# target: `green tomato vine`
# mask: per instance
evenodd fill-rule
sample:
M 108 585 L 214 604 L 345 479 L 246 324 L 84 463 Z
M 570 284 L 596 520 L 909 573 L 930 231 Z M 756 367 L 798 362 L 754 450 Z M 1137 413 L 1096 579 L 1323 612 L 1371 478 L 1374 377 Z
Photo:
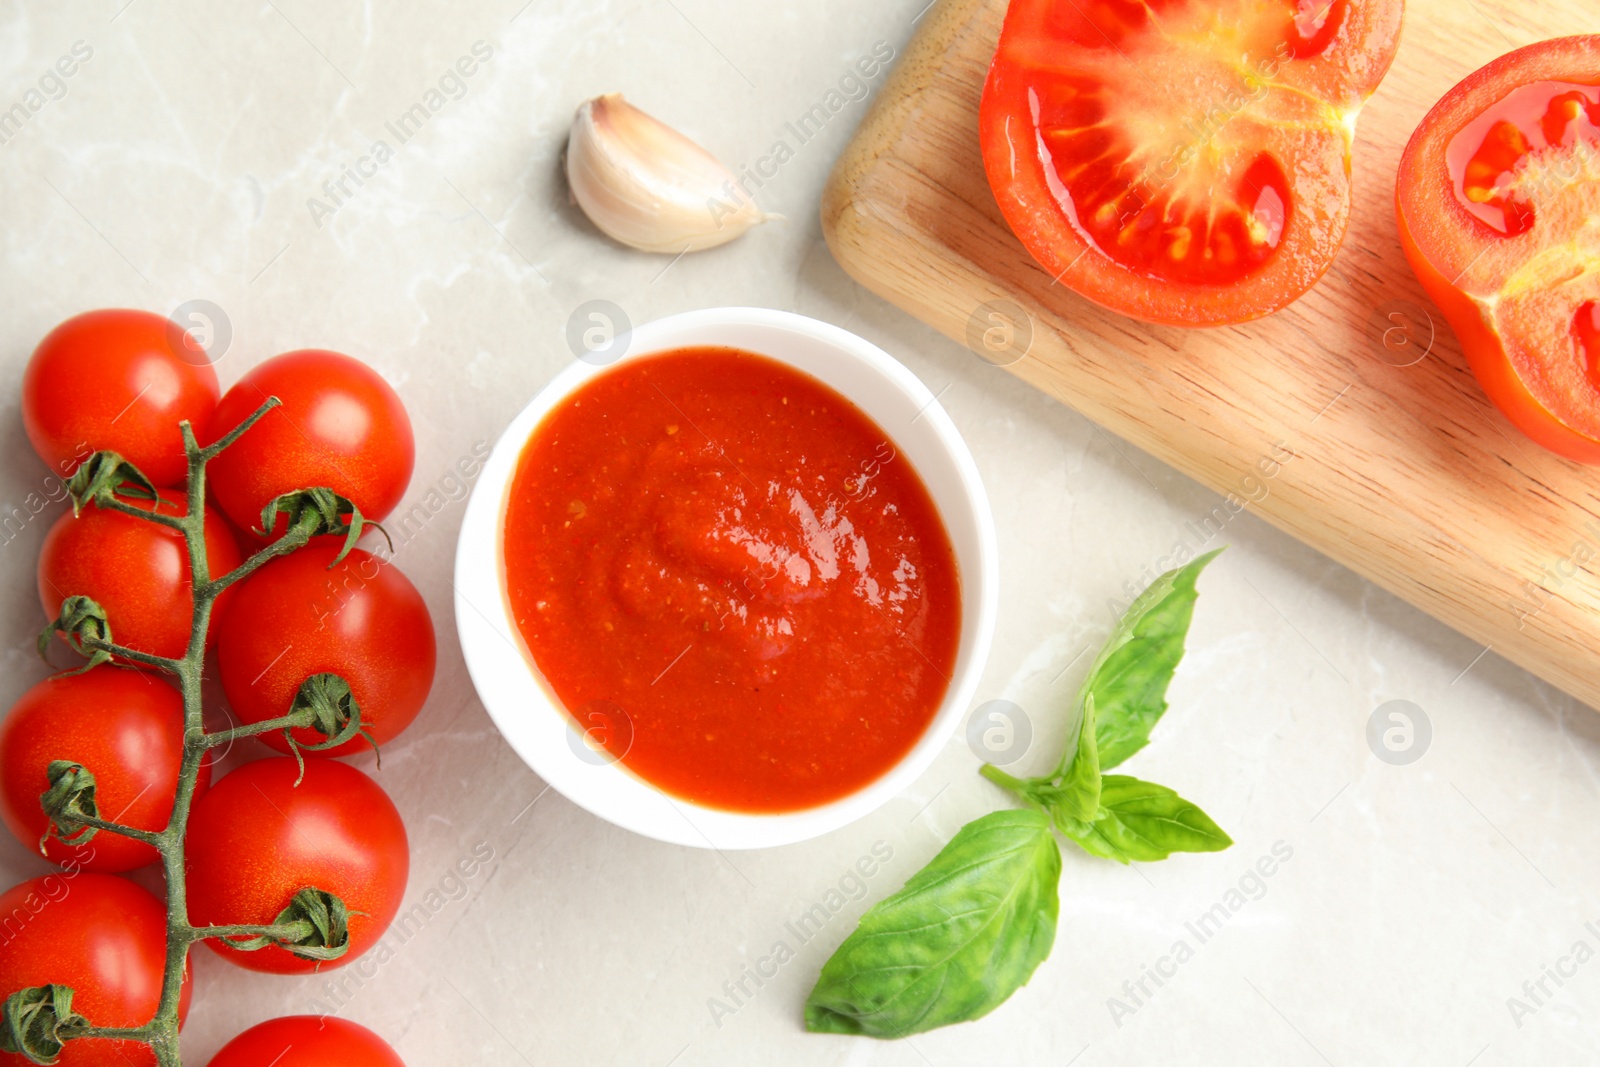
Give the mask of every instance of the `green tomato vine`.
M 133 664 L 173 675 L 179 683 L 184 709 L 183 758 L 171 815 L 166 828 L 152 832 L 102 818 L 96 808 L 94 769 L 68 760 L 51 761 L 41 801 L 54 833 L 70 844 L 83 844 L 99 832 L 119 834 L 157 849 L 166 885 L 167 947 L 160 997 L 154 1017 L 138 1027 L 106 1027 L 73 1009 L 74 990 L 58 983 L 11 992 L 0 1008 L 0 1051 L 16 1053 L 37 1064 L 54 1064 L 67 1042 L 87 1038 L 136 1041 L 150 1046 L 160 1067 L 180 1067 L 179 1006 L 189 950 L 206 938 L 240 952 L 276 946 L 304 958 L 328 962 L 348 952 L 348 909 L 337 896 L 310 885 L 298 891 L 271 925 L 194 926 L 187 915 L 184 840 L 199 773 L 209 753 L 243 738 L 282 729 L 295 752 L 330 748 L 367 733 L 347 683 L 337 675 L 322 674 L 306 680 L 284 716 L 210 733 L 204 728 L 201 684 L 208 629 L 218 596 L 271 560 L 289 554 L 324 534 L 345 538 L 335 564 L 344 558 L 366 527 L 382 528 L 364 519 L 352 502 L 327 488 L 315 487 L 288 493 L 268 503 L 260 519 L 263 537 L 283 516 L 285 532 L 226 575 L 210 574 L 204 535 L 207 465 L 280 402 L 273 397 L 217 442 L 201 448 L 188 421 L 179 423 L 187 459 L 186 509 L 183 515 L 163 513 L 157 489 L 143 473 L 114 452 L 96 452 L 80 465 L 67 486 L 76 515 L 87 505 L 115 511 L 169 528 L 183 537 L 191 570 L 193 597 L 192 627 L 185 655 L 174 660 L 116 644 L 112 621 L 94 599 L 79 595 L 65 597 L 58 615 L 39 636 L 41 657 L 58 634 L 87 661 L 75 674 L 109 663 Z M 290 731 L 310 728 L 326 739 L 314 745 L 296 745 Z

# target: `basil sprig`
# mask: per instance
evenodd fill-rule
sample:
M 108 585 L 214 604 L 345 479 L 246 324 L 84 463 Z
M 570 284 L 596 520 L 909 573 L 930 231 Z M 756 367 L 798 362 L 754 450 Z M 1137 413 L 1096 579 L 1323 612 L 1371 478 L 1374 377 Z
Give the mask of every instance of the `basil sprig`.
M 1060 857 L 1051 826 L 1093 855 L 1123 862 L 1161 860 L 1176 852 L 1210 852 L 1227 848 L 1233 842 L 1203 811 L 1170 789 L 1126 775 L 1103 774 L 1143 748 L 1167 707 L 1166 692 L 1181 657 L 1196 598 L 1198 574 L 1218 553 L 1212 552 L 1159 577 L 1126 611 L 1098 655 L 1078 696 L 1075 738 L 1050 774 L 1022 780 L 986 763 L 980 773 L 1020 797 L 1028 807 L 991 813 L 968 823 L 903 889 L 871 908 L 825 966 L 804 1007 L 808 1031 L 896 1038 L 984 1016 L 1026 983 L 1053 947 L 1059 904 Z
M 1167 709 L 1166 692 L 1182 655 L 1197 596 L 1196 579 L 1219 549 L 1157 578 L 1130 606 L 1102 647 L 1079 693 L 1080 714 L 1075 743 L 1052 774 L 1021 780 L 987 764 L 981 773 L 1052 816 L 1058 830 L 1092 854 L 1121 862 L 1161 860 L 1173 853 L 1219 851 L 1231 845 L 1232 841 L 1203 811 L 1168 788 L 1123 775 L 1101 775 L 1148 744 L 1150 732 Z

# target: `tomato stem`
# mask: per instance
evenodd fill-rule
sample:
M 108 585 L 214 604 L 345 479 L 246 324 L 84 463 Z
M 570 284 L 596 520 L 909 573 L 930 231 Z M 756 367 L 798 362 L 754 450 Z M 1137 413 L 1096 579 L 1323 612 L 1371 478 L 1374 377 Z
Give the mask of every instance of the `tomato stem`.
M 158 513 L 154 508 L 148 509 L 136 507 L 111 496 L 105 496 L 97 500 L 97 506 L 109 511 L 113 511 L 179 531 L 183 530 L 183 520 L 177 516 Z
M 189 928 L 189 935 L 192 942 L 213 938 L 264 938 L 275 941 L 292 941 L 304 936 L 310 925 L 303 921 L 265 925 L 225 925 Z
M 91 1037 L 118 1040 L 135 1040 L 149 1042 L 151 1035 L 150 1025 L 133 1028 L 101 1027 L 90 1025 L 75 1025 L 63 1027 L 59 1032 L 62 1039 L 71 1039 Z
M 91 828 L 95 830 L 117 834 L 140 842 L 158 848 L 161 837 L 159 833 L 140 829 L 92 816 L 82 815 L 75 815 L 72 820 L 82 827 Z M 72 844 L 77 842 L 66 842 Z
M 198 449 L 191 430 L 184 432 L 185 446 L 191 457 L 191 473 L 193 469 L 193 457 L 197 451 L 201 466 L 215 457 L 235 442 L 273 408 L 279 406 L 281 402 L 277 396 L 269 396 L 253 413 L 216 442 L 202 449 Z
M 208 581 L 203 586 L 196 584 L 197 597 L 203 591 L 212 601 L 224 590 L 247 577 L 267 562 L 303 547 L 309 542 L 309 537 L 299 530 L 291 530 L 246 560 L 231 572 L 217 579 Z
M 207 747 L 222 747 L 242 738 L 250 737 L 279 730 L 304 728 L 311 725 L 311 714 L 307 711 L 287 715 L 254 723 L 247 723 L 224 730 L 207 733 L 204 740 Z
M 169 673 L 177 673 L 182 661 L 140 652 L 117 644 L 86 636 L 82 641 L 83 648 L 107 653 L 115 657 L 142 664 Z

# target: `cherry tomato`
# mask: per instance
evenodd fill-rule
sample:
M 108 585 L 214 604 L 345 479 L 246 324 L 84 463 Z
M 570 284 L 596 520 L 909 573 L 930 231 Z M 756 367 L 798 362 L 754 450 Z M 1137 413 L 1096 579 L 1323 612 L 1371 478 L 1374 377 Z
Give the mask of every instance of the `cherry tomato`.
M 1600 218 L 1600 34 L 1544 41 L 1504 55 L 1456 84 L 1425 116 L 1403 154 L 1397 176 L 1396 197 L 1402 247 L 1418 279 L 1454 329 L 1472 369 L 1489 398 L 1531 439 L 1559 454 L 1584 463 L 1600 463 L 1600 238 L 1594 219 Z
M 980 136 L 985 168 L 1001 212 L 1022 243 L 1054 280 L 1113 311 L 1151 322 L 1190 326 L 1233 324 L 1276 311 L 1305 293 L 1327 269 L 1340 247 L 1350 211 L 1350 153 L 1355 116 L 1388 68 L 1397 46 L 1403 3 L 1393 0 L 1012 0 L 981 101 Z
M 410 724 L 422 707 L 434 678 L 436 651 L 432 620 L 422 597 L 396 566 L 358 548 L 330 570 L 341 545 L 320 539 L 302 550 L 272 561 L 242 583 L 227 616 L 221 622 L 217 651 L 222 683 L 231 706 L 245 724 L 286 715 L 302 682 L 317 673 L 335 673 L 346 680 L 374 742 L 386 744 Z M 369 746 L 360 738 L 315 755 L 349 755 Z M 290 751 L 281 730 L 258 736 L 268 745 L 282 752 Z M 298 744 L 313 744 L 327 740 L 313 729 L 295 731 Z
M 212 1058 L 208 1067 L 404 1067 L 402 1060 L 382 1038 L 363 1026 L 332 1016 L 289 1016 L 264 1022 L 239 1034 Z
M 5 935 L 0 941 L 0 1000 L 21 989 L 55 983 L 74 989 L 73 1009 L 98 1026 L 137 1027 L 152 1019 L 158 1006 L 166 955 L 166 917 L 164 905 L 146 890 L 114 875 L 69 872 L 48 875 L 21 883 L 0 896 Z M 57 1062 L 62 1067 L 104 1067 L 108 1065 L 155 1065 L 157 1061 L 147 1045 L 86 1037 L 68 1042 Z M 0 1066 L 21 1067 L 30 1062 L 22 1055 L 0 1053 Z M 187 1014 L 191 982 L 186 973 L 180 1001 L 180 1019 Z
M 209 483 L 217 501 L 235 523 L 251 531 L 260 528 L 262 507 L 278 496 L 301 488 L 326 487 L 352 500 L 367 519 L 381 520 L 399 504 L 415 464 L 412 426 L 398 395 L 375 371 L 355 359 L 332 351 L 302 350 L 275 356 L 251 370 L 225 394 L 213 417 L 207 440 L 218 440 L 256 410 L 270 396 L 277 396 L 283 404 L 269 413 L 208 466 Z
M 186 652 L 192 626 L 193 604 L 187 547 L 178 532 L 138 518 L 90 505 L 78 515 L 66 511 L 47 534 L 40 555 L 37 572 L 40 601 L 48 618 L 57 618 L 63 599 L 76 595 L 90 596 L 105 609 L 114 642 L 133 650 L 176 659 Z M 213 577 L 228 573 L 242 561 L 237 544 L 219 516 L 208 514 L 204 525 L 208 565 Z M 183 501 L 174 495 L 163 500 L 162 511 L 183 515 Z M 237 587 L 226 590 L 213 610 L 213 618 L 220 618 Z M 130 501 L 136 506 L 149 510 L 149 502 Z M 207 635 L 208 644 L 215 640 L 216 626 Z
M 159 486 L 181 486 L 188 470 L 178 423 L 187 418 L 199 435 L 207 427 L 220 395 L 217 377 L 203 349 L 174 322 L 149 312 L 121 309 L 91 311 L 66 320 L 47 335 L 34 352 L 24 373 L 22 388 L 23 423 L 29 439 L 42 460 L 59 474 L 70 474 L 80 461 L 96 450 L 116 450 Z
M 105 665 L 79 675 L 61 675 L 43 680 L 21 696 L 0 728 L 0 814 L 13 834 L 30 849 L 37 849 L 49 823 L 39 797 L 49 787 L 48 766 L 54 759 L 78 762 L 94 775 L 96 808 L 101 816 L 143 830 L 162 831 L 170 820 L 183 754 L 184 713 L 180 694 L 162 679 L 145 672 Z M 53 830 L 45 849 L 50 861 L 111 873 L 130 870 L 156 861 L 159 855 L 151 846 L 102 830 L 81 846 L 66 846 Z M 209 785 L 210 763 L 201 764 L 197 795 Z
M 383 790 L 361 771 L 332 759 L 307 761 L 299 786 L 297 762 L 289 757 L 271 757 L 244 765 L 221 779 L 193 808 L 187 834 L 188 904 L 194 925 L 270 925 L 301 888 L 314 887 L 340 897 L 349 910 L 350 951 L 336 960 L 322 963 L 293 956 L 276 945 L 246 953 L 206 942 L 229 961 L 251 970 L 295 974 L 335 968 L 353 961 L 378 941 L 398 911 L 409 871 L 408 839 L 398 811 Z

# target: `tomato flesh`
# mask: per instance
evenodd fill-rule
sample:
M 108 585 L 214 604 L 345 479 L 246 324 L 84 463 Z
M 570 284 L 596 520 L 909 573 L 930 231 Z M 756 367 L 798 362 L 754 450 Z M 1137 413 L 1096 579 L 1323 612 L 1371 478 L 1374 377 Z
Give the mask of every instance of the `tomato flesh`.
M 1348 0 L 1297 0 L 1293 16 L 1294 31 L 1288 38 L 1290 54 L 1296 58 L 1303 58 L 1319 54 L 1328 48 L 1342 23 L 1348 8 Z
M 1196 326 L 1241 321 L 1278 309 L 1308 289 L 1336 254 L 1349 210 L 1349 151 L 1355 113 L 1389 65 L 1398 33 L 1401 4 L 1392 0 L 1168 0 L 1076 2 L 1072 0 L 1013 0 L 984 93 L 979 123 L 986 169 L 1002 213 L 1027 248 L 1057 281 L 1115 311 L 1156 322 Z
M 1600 86 L 1557 81 L 1540 81 L 1515 88 L 1450 139 L 1446 158 L 1456 196 L 1471 214 L 1502 236 L 1516 236 L 1533 229 L 1537 214 L 1535 203 L 1542 193 L 1592 164 L 1600 150 Z
M 1143 153 L 1122 134 L 1105 132 L 1105 99 L 1114 95 L 1108 85 L 1094 82 L 1051 111 L 1040 112 L 1041 152 L 1065 162 L 1056 168 L 1070 212 L 1096 250 L 1131 270 L 1187 284 L 1226 284 L 1255 271 L 1276 251 L 1284 230 L 1290 193 L 1282 165 L 1271 155 L 1259 151 L 1242 174 L 1230 175 L 1224 166 L 1194 164 L 1182 186 L 1162 181 Z M 1219 212 L 1204 191 L 1218 182 L 1232 191 Z
M 1554 452 L 1582 462 L 1600 463 L 1600 152 L 1600 34 L 1547 41 L 1509 53 L 1466 78 L 1437 103 L 1414 134 L 1401 161 L 1396 192 L 1402 244 L 1419 280 L 1444 312 L 1486 394 L 1522 431 Z
M 1582 363 L 1593 386 L 1600 392 L 1600 303 L 1592 300 L 1580 306 L 1574 317 L 1573 327 Z

